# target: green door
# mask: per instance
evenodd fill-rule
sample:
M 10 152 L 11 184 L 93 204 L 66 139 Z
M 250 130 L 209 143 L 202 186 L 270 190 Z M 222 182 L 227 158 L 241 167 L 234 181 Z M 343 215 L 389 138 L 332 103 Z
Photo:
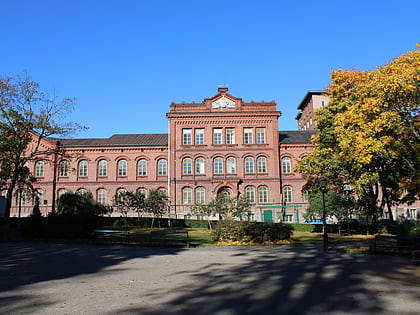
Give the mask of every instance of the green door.
M 264 210 L 263 214 L 263 218 L 264 222 L 273 222 L 272 210 Z

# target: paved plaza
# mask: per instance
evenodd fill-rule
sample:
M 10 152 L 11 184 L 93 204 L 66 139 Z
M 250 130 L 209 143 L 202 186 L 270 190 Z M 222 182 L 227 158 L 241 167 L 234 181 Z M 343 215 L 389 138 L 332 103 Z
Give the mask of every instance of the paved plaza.
M 326 255 L 322 253 L 322 246 L 212 247 L 190 248 L 152 248 L 132 246 L 113 246 L 30 243 L 0 243 L 0 314 L 420 314 L 420 266 L 412 264 L 407 257 L 393 257 L 355 254 L 333 251 Z

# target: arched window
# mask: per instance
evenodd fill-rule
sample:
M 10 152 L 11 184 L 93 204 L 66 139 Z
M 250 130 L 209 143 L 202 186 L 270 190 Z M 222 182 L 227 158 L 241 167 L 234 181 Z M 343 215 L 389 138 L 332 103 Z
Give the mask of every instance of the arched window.
M 245 173 L 250 174 L 255 172 L 254 167 L 254 158 L 250 157 L 246 157 L 245 160 Z
M 45 162 L 43 161 L 37 161 L 35 165 L 35 176 L 38 177 L 44 177 L 44 170 Z
M 184 187 L 182 191 L 183 200 L 183 204 L 192 204 L 192 189 L 188 187 Z
M 120 202 L 123 202 L 127 193 L 127 190 L 123 188 L 119 188 L 116 193 L 116 199 L 117 197 Z
M 258 198 L 259 203 L 267 203 L 268 201 L 268 188 L 265 186 L 260 186 L 258 189 Z
M 226 189 L 222 189 L 219 193 L 219 195 L 223 196 L 223 199 L 224 203 L 230 203 L 231 201 L 231 193 L 229 189 L 225 188 Z
M 190 175 L 188 174 L 192 174 L 192 159 L 190 158 L 184 158 L 182 162 L 183 172 L 183 174 Z
M 104 189 L 98 189 L 97 194 L 97 202 L 100 204 L 105 205 L 106 203 L 106 190 Z
M 87 177 L 88 175 L 88 162 L 85 160 L 83 160 L 79 162 L 78 169 L 78 176 L 81 177 Z
M 81 196 L 85 196 L 89 193 L 88 192 L 86 189 L 82 188 L 80 189 L 78 189 L 76 193 Z
M 144 159 L 142 159 L 138 161 L 137 166 L 137 172 L 138 176 L 147 176 L 147 161 Z
M 107 176 L 107 164 L 108 164 L 106 160 L 100 160 L 98 163 L 98 176 Z
M 214 159 L 213 167 L 214 171 L 214 174 L 223 174 L 223 159 L 219 157 L 218 157 Z
M 251 186 L 247 186 L 245 190 L 245 196 L 247 200 L 251 203 L 255 203 L 255 188 Z
M 283 194 L 284 202 L 286 202 L 291 203 L 293 199 L 292 196 L 292 187 L 288 186 L 285 186 L 283 189 Z
M 62 177 L 67 177 L 68 175 L 69 165 L 68 161 L 63 160 L 63 161 L 60 162 L 59 167 L 59 176 Z
M 258 157 L 257 162 L 258 173 L 267 173 L 267 158 L 265 157 Z
M 282 158 L 282 173 L 285 174 L 290 174 L 291 172 L 291 158 L 287 157 L 283 157 L 285 158 Z
M 67 193 L 67 190 L 65 189 L 60 189 L 59 191 L 58 189 L 58 193 L 57 196 L 58 194 L 58 199 L 63 195 Z
M 236 159 L 232 157 L 228 157 L 226 161 L 226 165 L 227 173 L 230 174 L 236 174 Z
M 202 158 L 197 158 L 195 161 L 195 170 L 196 174 L 204 174 L 205 172 L 205 168 L 204 159 Z
M 139 188 L 137 191 L 137 193 L 140 193 L 144 195 L 145 197 L 147 193 L 147 190 L 144 188 Z
M 162 194 L 167 197 L 167 189 L 165 188 L 159 188 L 158 191 Z
M 158 162 L 158 176 L 167 176 L 167 161 L 164 159 L 159 159 Z
M 205 189 L 202 187 L 197 187 L 195 190 L 195 203 L 198 204 L 204 204 L 205 202 Z
M 119 160 L 118 163 L 118 176 L 127 176 L 127 161 L 125 160 Z
M 36 190 L 36 195 L 34 201 L 35 203 L 37 199 L 38 200 L 38 204 L 41 205 L 44 203 L 44 195 L 43 190 L 39 189 Z

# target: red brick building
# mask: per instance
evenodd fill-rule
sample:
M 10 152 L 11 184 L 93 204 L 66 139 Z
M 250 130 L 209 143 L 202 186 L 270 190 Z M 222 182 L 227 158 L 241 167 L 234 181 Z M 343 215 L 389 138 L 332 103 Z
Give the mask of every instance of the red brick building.
M 303 222 L 303 214 L 307 206 L 307 201 L 301 189 L 305 182 L 293 169 L 298 159 L 311 149 L 310 138 L 314 132 L 309 115 L 314 113 L 323 96 L 318 92 L 308 92 L 299 107 L 302 112 L 298 117 L 299 131 L 278 131 L 278 119 L 281 114 L 277 109 L 275 102 L 246 102 L 228 93 L 228 88 L 219 88 L 218 94 L 199 103 L 172 103 L 167 117 L 169 122 L 168 134 L 135 134 L 115 135 L 105 139 L 78 139 L 44 140 L 44 147 L 54 148 L 63 153 L 47 160 L 36 160 L 29 166 L 37 180 L 36 185 L 40 199 L 41 211 L 45 214 L 51 211 L 58 197 L 65 192 L 89 192 L 101 203 L 111 206 L 114 195 L 120 190 L 148 192 L 153 189 L 164 190 L 169 197 L 168 216 L 182 218 L 190 214 L 190 207 L 197 203 L 207 203 L 220 193 L 232 196 L 245 195 L 252 203 L 253 219 L 260 221 L 274 221 Z M 22 198 L 22 215 L 28 215 L 32 212 L 33 202 Z M 17 215 L 18 201 L 14 200 L 11 215 Z

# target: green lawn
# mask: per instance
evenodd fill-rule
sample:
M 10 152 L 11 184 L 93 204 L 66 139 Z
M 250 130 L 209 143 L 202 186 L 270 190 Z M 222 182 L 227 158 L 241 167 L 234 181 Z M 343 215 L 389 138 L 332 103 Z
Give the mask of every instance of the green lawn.
M 211 231 L 207 229 L 203 228 L 170 229 L 167 228 L 131 228 L 130 242 L 132 245 L 149 246 L 150 244 L 150 231 L 188 231 L 190 246 L 194 247 L 199 246 L 215 246 L 211 239 Z M 323 243 L 323 237 L 322 233 L 303 232 L 295 231 L 291 239 L 289 240 L 279 242 L 275 244 L 306 244 Z M 168 234 L 166 235 L 159 235 L 158 238 L 154 238 L 152 244 L 154 246 L 185 246 L 185 235 L 173 234 Z M 329 234 L 329 242 L 352 242 L 370 239 L 374 236 L 358 235 L 347 235 Z M 112 243 L 112 240 L 102 240 L 101 243 Z M 220 245 L 232 245 L 230 244 L 217 244 Z M 234 244 L 237 245 L 243 245 L 241 244 Z M 245 245 L 250 245 L 248 244 L 242 244 Z

